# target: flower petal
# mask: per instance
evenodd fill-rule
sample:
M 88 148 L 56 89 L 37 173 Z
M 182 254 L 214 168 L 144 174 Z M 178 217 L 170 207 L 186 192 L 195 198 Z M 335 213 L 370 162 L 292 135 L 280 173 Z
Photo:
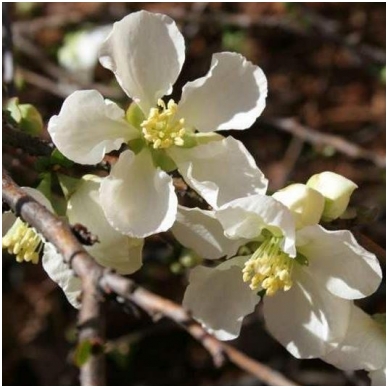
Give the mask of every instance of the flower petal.
M 165 95 L 171 94 L 172 88 L 181 70 L 185 57 L 185 47 L 184 40 L 174 21 L 167 16 L 143 11 L 130 14 L 118 22 L 114 23 L 113 30 L 104 43 L 100 52 L 100 61 L 103 66 L 113 72 L 122 88 L 142 109 L 147 116 L 150 108 L 156 105 L 157 100 Z
M 178 211 L 176 221 L 172 227 L 172 231 L 175 237 L 182 245 L 195 251 L 200 257 L 208 259 L 217 259 L 226 255 L 230 257 L 234 255 L 243 241 L 232 240 L 225 237 L 222 226 L 216 218 L 214 211 L 208 211 L 197 208 L 190 209 L 182 206 L 178 206 Z
M 138 239 L 130 238 L 116 231 L 108 222 L 99 203 L 99 196 L 100 178 L 90 176 L 81 182 L 76 191 L 70 198 L 68 203 L 67 215 L 71 224 L 79 223 L 87 227 L 89 231 L 97 236 L 100 241 L 90 246 L 84 248 L 103 266 L 112 268 L 122 274 L 130 274 L 138 270 L 142 264 L 142 255 L 143 239 Z
M 338 343 L 345 335 L 349 320 L 350 314 L 351 302 L 337 297 L 328 292 L 324 288 L 320 287 L 310 275 L 302 269 L 295 267 L 293 273 L 294 283 L 289 291 L 278 291 L 275 295 L 264 298 L 264 316 L 268 330 L 292 355 L 298 358 L 314 358 L 323 356 L 328 352 L 330 343 Z
M 386 350 L 385 327 L 379 324 L 359 308 L 353 305 L 351 312 L 350 320 L 345 339 L 339 344 L 333 345 L 334 350 L 321 359 L 343 370 L 357 370 L 361 369 L 370 370 L 376 370 L 385 367 L 386 359 Z
M 226 52 L 213 54 L 210 71 L 207 75 L 185 85 L 182 92 L 182 97 L 178 109 L 178 116 L 183 117 L 189 126 L 193 126 L 201 132 L 208 132 L 233 129 L 239 130 L 249 128 L 265 108 L 265 101 L 267 94 L 267 80 L 262 70 L 248 61 L 241 54 Z
M 171 177 L 159 168 L 154 167 L 151 155 L 147 149 L 143 149 L 137 156 L 129 150 L 123 152 L 112 169 L 109 176 L 102 181 L 100 189 L 100 203 L 110 224 L 117 230 L 132 237 L 141 238 L 167 230 L 171 227 L 175 220 L 177 209 L 177 199 Z
M 204 198 L 212 207 L 217 208 L 237 198 L 255 194 L 265 194 L 268 182 L 264 175 L 257 166 L 253 158 L 241 142 L 231 137 L 227 138 L 191 148 L 185 148 L 173 147 L 167 151 L 177 165 L 179 170 L 186 182 Z
M 382 276 L 381 268 L 375 255 L 367 251 L 359 245 L 351 233 L 345 230 L 339 231 L 329 231 L 317 225 L 304 228 L 297 232 L 297 240 L 298 250 L 309 259 L 309 270 L 320 284 L 333 294 L 346 299 L 357 299 L 362 298 L 371 294 L 376 290 L 381 282 Z
M 138 131 L 125 121 L 125 115 L 124 111 L 112 102 L 104 99 L 100 93 L 94 90 L 86 90 L 82 91 L 76 91 L 66 98 L 59 115 L 51 117 L 48 126 L 48 130 L 55 145 L 66 157 L 80 164 L 94 164 L 99 163 L 107 152 L 119 149 L 122 143 L 140 136 Z
M 295 223 L 292 215 L 288 208 L 271 197 L 263 195 L 253 195 L 245 198 L 240 198 L 229 203 L 219 209 L 216 214 L 225 231 L 225 235 L 233 239 L 243 238 L 250 239 L 254 239 L 259 237 L 263 229 L 268 229 L 275 235 L 284 237 L 282 249 L 292 257 L 296 256 L 295 241 Z
M 374 386 L 386 386 L 386 368 L 384 367 L 385 368 L 374 371 L 368 373 L 370 374 L 368 374 L 371 380 L 371 385 Z
M 184 296 L 183 305 L 192 312 L 194 318 L 200 322 L 206 329 L 209 333 L 214 334 L 219 340 L 230 340 L 235 338 L 239 335 L 243 319 L 247 315 L 254 311 L 255 306 L 259 302 L 260 297 L 254 293 L 242 279 L 242 268 L 249 256 L 243 257 L 236 257 L 223 263 L 215 268 L 208 268 L 203 266 L 199 266 L 192 270 L 189 279 L 190 284 L 187 288 Z
M 69 268 L 68 264 L 64 263 L 62 256 L 57 252 L 55 247 L 49 243 L 45 243 L 44 252 L 42 260 L 42 264 L 44 269 L 52 280 L 58 284 L 62 289 L 70 303 L 76 308 L 80 308 L 80 298 L 82 286 L 79 278 L 75 276 L 73 270 Z

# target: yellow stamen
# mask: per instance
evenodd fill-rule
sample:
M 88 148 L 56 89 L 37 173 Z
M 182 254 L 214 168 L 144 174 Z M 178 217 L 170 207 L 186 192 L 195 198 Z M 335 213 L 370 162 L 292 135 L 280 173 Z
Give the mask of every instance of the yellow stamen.
M 17 262 L 27 261 L 36 264 L 39 262 L 39 254 L 43 246 L 42 238 L 31 228 L 19 218 L 18 218 L 6 234 L 2 239 L 2 248 L 7 249 L 10 254 L 15 254 Z
M 276 237 L 272 237 L 265 240 L 246 263 L 243 272 L 243 282 L 250 282 L 250 288 L 253 290 L 259 289 L 260 287 L 266 290 L 266 295 L 274 295 L 280 288 L 287 292 L 292 286 L 292 278 L 291 278 L 294 260 L 281 250 L 280 246 L 280 239 Z
M 158 105 L 160 109 L 156 108 L 152 108 L 147 119 L 141 123 L 142 131 L 145 140 L 152 144 L 154 149 L 171 147 L 172 145 L 181 146 L 185 145 L 183 137 L 186 131 L 184 127 L 185 121 L 184 119 L 174 120 L 177 109 L 177 105 L 171 98 L 166 106 L 164 100 L 158 99 Z

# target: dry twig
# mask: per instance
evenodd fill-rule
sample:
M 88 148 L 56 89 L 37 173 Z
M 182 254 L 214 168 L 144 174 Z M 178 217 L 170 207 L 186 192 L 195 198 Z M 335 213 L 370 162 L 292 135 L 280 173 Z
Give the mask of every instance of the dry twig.
M 6 120 L 5 115 L 3 115 L 3 123 L 2 127 L 3 143 L 4 144 L 17 148 L 21 148 L 27 153 L 31 155 L 40 156 L 49 156 L 53 152 L 54 148 L 53 144 L 37 137 L 31 136 L 15 128 L 9 123 Z
M 354 159 L 363 159 L 371 161 L 377 166 L 384 169 L 386 165 L 385 157 L 374 152 L 365 149 L 338 136 L 326 134 L 302 125 L 295 120 L 290 118 L 286 118 L 284 119 L 274 119 L 262 122 L 275 128 L 289 133 L 305 141 L 315 145 L 330 146 L 336 150 Z
M 244 370 L 254 375 L 267 384 L 290 386 L 296 384 L 285 378 L 279 373 L 244 355 L 232 347 L 219 341 L 205 331 L 190 315 L 183 307 L 152 293 L 137 285 L 131 280 L 102 267 L 87 253 L 72 232 L 68 224 L 54 215 L 28 195 L 11 179 L 7 172 L 3 170 L 3 199 L 15 213 L 32 226 L 57 248 L 62 255 L 64 259 L 81 279 L 83 286 L 83 301 L 79 319 L 80 339 L 89 341 L 96 346 L 97 351 L 92 354 L 81 370 L 81 384 L 86 385 L 104 385 L 104 366 L 101 345 L 103 340 L 100 289 L 105 293 L 114 293 L 126 301 L 133 303 L 140 307 L 153 317 L 163 316 L 172 320 L 184 328 L 191 335 L 199 341 L 211 354 L 216 365 L 221 366 L 226 360 L 225 354 L 234 363 Z

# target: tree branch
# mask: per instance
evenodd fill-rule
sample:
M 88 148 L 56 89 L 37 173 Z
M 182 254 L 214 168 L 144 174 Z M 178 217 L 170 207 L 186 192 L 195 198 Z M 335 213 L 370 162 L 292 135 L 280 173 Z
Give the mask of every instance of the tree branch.
M 325 134 L 311 128 L 302 125 L 292 118 L 283 118 L 285 119 L 260 120 L 264 125 L 268 125 L 275 128 L 289 133 L 309 143 L 316 145 L 323 145 L 330 146 L 342 153 L 354 159 L 363 159 L 371 161 L 378 167 L 385 168 L 386 164 L 385 157 L 374 152 L 365 149 L 344 139 L 344 138 L 337 136 Z
M 5 115 L 3 115 L 2 130 L 3 140 L 3 144 L 22 149 L 26 152 L 31 155 L 40 156 L 49 156 L 53 152 L 54 148 L 53 144 L 45 140 L 35 137 L 29 135 L 13 127 L 10 123 L 6 122 Z
M 190 315 L 183 307 L 152 293 L 136 284 L 132 280 L 119 275 L 99 265 L 84 249 L 72 232 L 68 224 L 54 215 L 28 195 L 11 179 L 7 172 L 3 169 L 3 199 L 17 215 L 42 234 L 45 239 L 53 244 L 62 255 L 65 262 L 69 264 L 81 280 L 83 285 L 82 306 L 79 318 L 80 340 L 89 340 L 95 347 L 96 351 L 81 368 L 81 385 L 104 385 L 104 366 L 101 346 L 103 337 L 102 332 L 102 319 L 100 290 L 106 294 L 114 293 L 119 296 L 125 301 L 136 304 L 154 318 L 161 316 L 167 317 L 182 327 L 208 350 L 217 366 L 223 365 L 227 358 L 242 369 L 254 375 L 266 384 L 292 386 L 296 384 L 270 368 L 250 358 L 232 347 L 221 342 L 206 332 Z

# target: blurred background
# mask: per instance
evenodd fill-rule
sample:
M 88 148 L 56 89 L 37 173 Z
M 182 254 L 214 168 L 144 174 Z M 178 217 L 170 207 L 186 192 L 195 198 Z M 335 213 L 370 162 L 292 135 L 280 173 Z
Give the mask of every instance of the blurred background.
M 3 3 L 3 75 L 8 95 L 19 97 L 20 102 L 33 104 L 41 113 L 45 122 L 60 110 L 64 98 L 77 89 L 97 89 L 106 97 L 114 100 L 126 108 L 129 102 L 110 72 L 97 63 L 98 45 L 108 32 L 111 24 L 131 12 L 144 9 L 169 15 L 176 21 L 186 40 L 186 61 L 174 90 L 173 98 L 178 101 L 182 85 L 204 75 L 209 69 L 212 54 L 221 51 L 238 51 L 263 69 L 268 79 L 269 93 L 265 112 L 248 131 L 232 131 L 233 136 L 243 141 L 270 182 L 270 192 L 293 182 L 304 182 L 313 174 L 327 170 L 342 174 L 357 183 L 359 189 L 353 194 L 351 206 L 356 210 L 357 218 L 334 226 L 349 228 L 356 233 L 363 233 L 381 246 L 385 246 L 385 131 L 386 81 L 385 54 L 386 20 L 385 3 L 69 3 L 22 3 Z M 3 269 L 3 385 L 78 385 L 78 380 L 73 353 L 76 342 L 76 311 L 68 304 L 61 291 L 46 275 L 40 265 L 18 264 L 4 253 Z M 164 320 L 153 323 L 141 312 L 129 306 L 126 311 L 109 300 L 106 305 L 107 315 L 108 385 L 262 385 L 260 381 L 230 364 L 217 371 L 205 350 L 174 324 Z M 259 305 L 256 312 L 245 319 L 242 335 L 232 344 L 252 357 L 272 367 L 302 385 L 364 385 L 368 380 L 364 372 L 344 373 L 318 360 L 296 360 L 266 333 Z M 187 280 L 185 265 L 179 259 L 179 248 L 166 236 L 148 238 L 145 253 L 145 265 L 134 277 L 142 286 L 180 303 Z M 3 163 L 20 185 L 36 186 L 40 179 L 33 168 L 35 159 L 6 145 L 3 149 Z M 369 313 L 385 312 L 385 281 L 378 293 L 359 304 Z

